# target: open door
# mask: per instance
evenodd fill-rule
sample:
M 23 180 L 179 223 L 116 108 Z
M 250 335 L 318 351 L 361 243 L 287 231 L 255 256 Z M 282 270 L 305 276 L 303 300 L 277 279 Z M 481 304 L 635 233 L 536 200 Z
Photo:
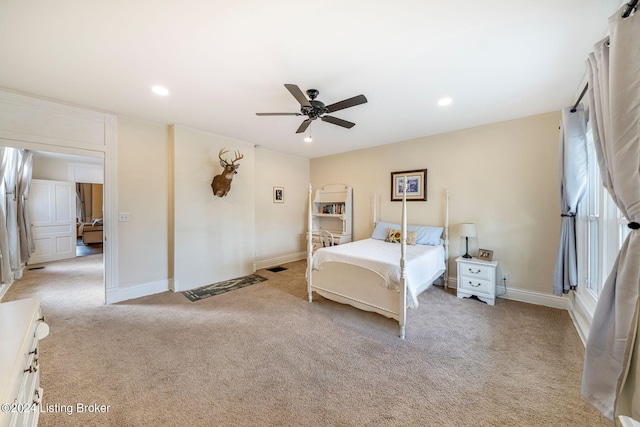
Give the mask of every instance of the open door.
M 73 182 L 32 179 L 29 197 L 29 203 L 32 232 L 35 244 L 35 251 L 29 259 L 29 264 L 34 264 L 76 257 L 76 238 L 75 199 L 75 186 Z

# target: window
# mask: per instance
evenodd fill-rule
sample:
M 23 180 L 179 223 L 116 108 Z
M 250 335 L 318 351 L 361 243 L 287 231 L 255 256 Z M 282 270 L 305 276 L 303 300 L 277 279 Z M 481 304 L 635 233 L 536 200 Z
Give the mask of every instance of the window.
M 604 190 L 602 186 L 595 151 L 591 129 L 589 128 L 587 135 L 588 169 L 588 183 L 585 196 L 582 202 L 582 206 L 586 207 L 585 217 L 587 222 L 586 243 L 587 254 L 586 261 L 586 277 L 584 282 L 596 300 L 601 286 L 600 274 L 601 268 L 600 258 L 601 236 L 601 231 L 605 227 L 601 227 L 600 204 Z
M 580 205 L 576 225 L 578 252 L 578 259 L 579 283 L 584 284 L 585 290 L 578 289 L 579 294 L 587 294 L 596 302 L 614 263 L 620 248 L 630 231 L 627 226 L 627 222 L 602 184 L 596 155 L 591 127 L 588 125 L 587 138 L 588 168 L 588 183 L 585 195 Z

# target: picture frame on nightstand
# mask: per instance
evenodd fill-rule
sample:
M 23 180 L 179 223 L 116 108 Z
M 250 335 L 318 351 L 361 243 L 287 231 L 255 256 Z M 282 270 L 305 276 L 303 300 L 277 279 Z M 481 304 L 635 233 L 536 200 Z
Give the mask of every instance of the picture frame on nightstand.
M 483 260 L 488 261 L 492 261 L 493 257 L 493 250 L 483 249 L 478 249 L 477 258 Z

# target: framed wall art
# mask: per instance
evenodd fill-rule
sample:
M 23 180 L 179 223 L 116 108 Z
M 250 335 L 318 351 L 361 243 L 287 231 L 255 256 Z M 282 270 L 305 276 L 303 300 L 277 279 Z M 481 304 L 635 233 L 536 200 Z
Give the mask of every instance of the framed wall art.
M 282 187 L 273 187 L 273 202 L 276 203 L 284 203 L 284 188 Z
M 406 197 L 407 201 L 427 201 L 427 169 L 420 169 L 422 170 L 403 171 L 391 173 L 391 201 L 402 201 L 403 193 L 403 184 L 405 175 L 407 179 L 407 186 Z

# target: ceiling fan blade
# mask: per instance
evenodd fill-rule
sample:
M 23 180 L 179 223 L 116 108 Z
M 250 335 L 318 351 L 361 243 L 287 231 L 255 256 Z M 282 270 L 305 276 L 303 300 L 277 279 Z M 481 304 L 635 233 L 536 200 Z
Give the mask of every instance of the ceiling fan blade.
M 298 116 L 303 115 L 300 113 L 256 113 L 257 116 Z
M 330 123 L 347 128 L 352 128 L 356 124 L 345 120 L 330 116 L 325 115 L 320 117 L 321 120 Z
M 305 132 L 309 125 L 310 125 L 312 121 L 311 119 L 308 119 L 304 120 L 297 130 L 296 133 L 301 133 Z
M 299 103 L 302 106 L 312 107 L 309 101 L 298 86 L 294 84 L 286 84 L 284 85 Z
M 327 106 L 327 112 L 331 113 L 339 110 L 351 107 L 362 104 L 367 102 L 367 98 L 363 95 L 359 95 L 333 104 Z

